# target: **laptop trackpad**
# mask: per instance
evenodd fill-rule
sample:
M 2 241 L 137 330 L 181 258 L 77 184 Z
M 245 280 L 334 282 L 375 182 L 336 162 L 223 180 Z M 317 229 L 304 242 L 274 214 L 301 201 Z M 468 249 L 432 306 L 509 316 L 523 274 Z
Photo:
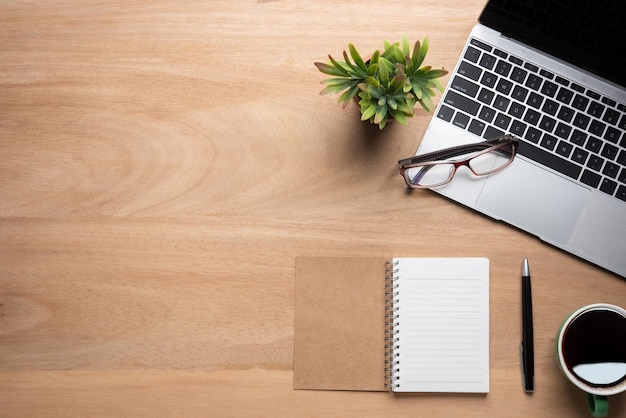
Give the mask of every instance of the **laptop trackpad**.
M 566 244 L 575 226 L 589 193 L 587 189 L 570 181 L 549 172 L 518 157 L 509 168 L 489 177 L 477 201 L 477 206 L 479 210 L 538 236 L 545 241 L 562 245 Z

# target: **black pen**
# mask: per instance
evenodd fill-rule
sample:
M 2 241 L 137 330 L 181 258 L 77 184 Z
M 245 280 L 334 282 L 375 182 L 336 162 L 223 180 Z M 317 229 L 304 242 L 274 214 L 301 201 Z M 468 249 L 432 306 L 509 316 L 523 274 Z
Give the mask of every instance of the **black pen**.
M 521 346 L 521 363 L 524 388 L 525 392 L 530 393 L 534 392 L 534 345 L 532 307 L 532 300 L 530 274 L 528 260 L 525 256 L 523 261 L 522 270 L 522 333 L 523 331 Z

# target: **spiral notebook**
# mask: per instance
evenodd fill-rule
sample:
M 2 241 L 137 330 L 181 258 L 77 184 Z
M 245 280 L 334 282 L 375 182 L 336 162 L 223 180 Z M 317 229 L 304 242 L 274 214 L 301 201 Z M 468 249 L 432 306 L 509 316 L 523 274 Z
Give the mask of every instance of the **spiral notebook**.
M 485 258 L 395 258 L 389 261 L 378 258 L 297 257 L 296 262 L 296 291 L 294 351 L 294 389 L 387 391 L 398 392 L 452 392 L 485 393 L 489 392 L 489 260 Z

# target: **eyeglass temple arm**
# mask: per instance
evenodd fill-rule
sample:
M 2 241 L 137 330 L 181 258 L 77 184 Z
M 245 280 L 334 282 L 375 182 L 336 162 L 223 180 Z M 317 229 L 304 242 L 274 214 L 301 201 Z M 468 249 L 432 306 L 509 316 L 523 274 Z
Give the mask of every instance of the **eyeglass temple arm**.
M 422 162 L 443 160 L 457 156 L 473 152 L 481 151 L 502 143 L 512 140 L 514 137 L 510 135 L 506 135 L 494 139 L 478 143 L 462 145 L 442 150 L 440 150 L 416 156 L 398 161 L 398 166 L 421 163 Z

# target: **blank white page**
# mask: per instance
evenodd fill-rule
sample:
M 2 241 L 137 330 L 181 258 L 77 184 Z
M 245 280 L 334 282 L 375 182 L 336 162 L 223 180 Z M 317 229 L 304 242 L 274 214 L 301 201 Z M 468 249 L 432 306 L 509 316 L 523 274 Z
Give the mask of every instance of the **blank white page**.
M 393 262 L 395 290 L 394 305 L 396 316 L 394 334 L 396 338 L 394 353 L 393 392 L 466 392 L 489 393 L 489 260 L 485 258 L 395 258 Z

